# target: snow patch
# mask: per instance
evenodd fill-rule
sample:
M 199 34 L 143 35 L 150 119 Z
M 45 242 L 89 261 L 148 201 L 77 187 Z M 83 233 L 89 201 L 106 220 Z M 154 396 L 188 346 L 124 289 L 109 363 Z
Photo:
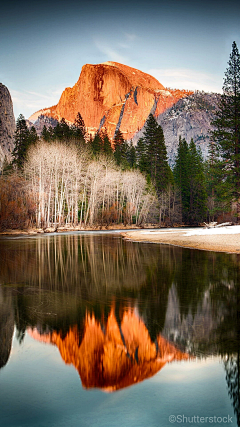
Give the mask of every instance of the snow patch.
M 197 228 L 191 229 L 193 228 L 185 229 L 178 229 L 174 228 L 157 230 L 141 230 L 141 234 L 146 234 L 159 235 L 163 233 L 180 233 L 185 236 L 204 235 L 223 235 L 240 234 L 240 225 L 235 225 L 237 226 L 228 226 L 216 228 L 207 229 L 203 228 Z M 240 242 L 240 235 L 239 237 L 239 244 Z
M 216 228 L 207 229 L 203 228 L 196 229 L 192 230 L 188 230 L 185 235 L 187 236 L 200 235 L 220 235 L 225 234 L 223 235 L 236 234 L 240 234 L 240 225 L 235 225 L 237 226 L 228 226 Z M 239 238 L 239 242 L 240 244 L 240 240 Z

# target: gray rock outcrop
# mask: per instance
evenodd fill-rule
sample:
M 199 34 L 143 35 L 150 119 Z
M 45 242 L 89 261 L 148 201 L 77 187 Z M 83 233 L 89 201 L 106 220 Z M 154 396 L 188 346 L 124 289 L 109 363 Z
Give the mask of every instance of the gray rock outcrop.
M 11 157 L 11 152 L 13 151 L 14 145 L 15 120 L 13 110 L 13 106 L 11 96 L 9 91 L 6 86 L 0 83 L 0 171 L 6 156 L 7 161 L 10 161 Z
M 179 100 L 178 102 L 158 116 L 157 121 L 163 129 L 169 162 L 172 167 L 174 163 L 180 136 L 190 143 L 192 137 L 197 146 L 201 149 L 205 161 L 208 154 L 208 148 L 210 140 L 210 132 L 214 127 L 210 124 L 214 118 L 218 103 L 221 95 L 216 93 L 195 92 L 195 93 Z M 142 128 L 133 138 L 134 145 L 136 144 L 139 138 L 143 136 L 144 128 Z
M 28 128 L 31 128 L 31 126 L 34 126 L 38 135 L 40 136 L 44 126 L 46 126 L 47 129 L 49 129 L 49 127 L 53 127 L 52 128 L 56 127 L 59 122 L 55 119 L 51 117 L 46 116 L 42 114 L 43 115 L 39 115 L 36 121 L 32 122 L 28 120 L 26 120 L 26 121 Z
M 211 123 L 214 118 L 220 96 L 220 94 L 212 93 L 197 92 L 189 96 L 180 100 L 172 107 L 159 116 L 157 120 L 163 129 L 170 165 L 174 163 L 179 140 L 179 136 L 186 139 L 189 144 L 192 137 L 197 147 L 201 148 L 202 154 L 205 161 L 208 154 L 208 150 L 210 139 L 210 131 L 214 129 Z

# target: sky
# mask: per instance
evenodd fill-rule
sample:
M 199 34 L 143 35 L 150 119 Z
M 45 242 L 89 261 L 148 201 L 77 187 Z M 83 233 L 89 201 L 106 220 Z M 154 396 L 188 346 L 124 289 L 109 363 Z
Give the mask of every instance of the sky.
M 214 92 L 221 92 L 222 84 L 233 42 L 235 40 L 240 50 L 240 0 L 221 1 L 169 0 L 165 1 L 97 0 L 79 1 L 71 0 L 9 1 L 1 5 L 0 26 L 0 82 L 7 86 L 12 96 L 15 118 L 21 113 L 27 118 L 39 109 L 49 107 L 57 103 L 63 90 L 67 87 L 71 87 L 77 82 L 83 65 L 87 63 L 95 64 L 107 61 L 115 61 L 131 66 L 154 76 L 166 87 Z

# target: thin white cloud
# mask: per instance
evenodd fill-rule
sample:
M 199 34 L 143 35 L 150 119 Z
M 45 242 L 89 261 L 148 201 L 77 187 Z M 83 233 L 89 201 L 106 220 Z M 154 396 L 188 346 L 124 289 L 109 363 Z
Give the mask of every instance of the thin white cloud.
M 120 35 L 120 39 L 116 40 L 114 44 L 111 40 L 101 39 L 94 39 L 94 43 L 97 48 L 105 57 L 104 59 L 110 61 L 114 61 L 126 64 L 130 64 L 130 59 L 126 56 L 125 55 L 125 51 L 122 55 L 122 51 L 127 49 L 131 49 L 132 46 L 134 41 L 137 37 L 137 35 L 133 33 L 129 33 L 122 31 Z
M 206 92 L 218 92 L 218 93 L 222 91 L 222 77 L 208 73 L 204 73 L 189 69 L 174 69 L 151 69 L 147 72 L 156 78 L 166 87 L 182 89 L 197 90 L 202 90 Z
M 127 58 L 120 54 L 116 48 L 113 48 L 104 42 L 103 42 L 96 40 L 95 39 L 95 44 L 99 51 L 105 55 L 105 59 L 109 61 L 113 61 L 121 63 L 125 63 L 128 61 Z
M 35 112 L 43 108 L 46 108 L 56 104 L 59 100 L 59 94 L 61 94 L 62 90 L 61 91 L 57 89 L 46 94 L 43 94 L 32 91 L 19 91 L 9 88 L 12 98 L 15 117 L 18 117 L 21 112 L 26 118 L 27 118 Z
M 36 96 L 35 97 L 47 99 L 49 100 L 50 97 L 51 99 L 51 96 L 42 94 L 37 92 L 32 91 L 28 91 L 25 93 L 32 95 Z
M 118 43 L 118 46 L 121 48 L 125 49 L 129 49 L 131 46 L 129 44 L 123 43 Z
M 125 32 L 123 33 L 127 40 L 132 41 L 136 39 L 137 37 L 137 35 L 133 33 L 129 33 Z

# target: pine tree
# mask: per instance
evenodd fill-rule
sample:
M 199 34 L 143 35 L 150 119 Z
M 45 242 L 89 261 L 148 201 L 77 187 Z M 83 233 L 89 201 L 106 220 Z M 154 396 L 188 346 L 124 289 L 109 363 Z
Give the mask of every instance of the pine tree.
M 226 201 L 230 204 L 233 200 L 237 201 L 237 211 L 238 221 L 240 221 L 240 55 L 236 43 L 233 41 L 228 67 L 225 73 L 225 77 L 223 87 L 223 94 L 221 97 L 215 119 L 212 124 L 217 128 L 212 133 L 212 139 L 217 148 L 222 172 L 221 186 L 228 200 Z
M 46 126 L 47 125 L 44 125 L 41 133 L 41 139 L 47 142 L 50 142 L 51 138 L 51 135 L 49 131 Z
M 113 155 L 113 151 L 110 140 L 107 133 L 106 129 L 104 129 L 101 134 L 102 141 L 103 147 L 102 145 L 103 153 L 108 156 L 112 156 Z
M 86 133 L 86 129 L 84 121 L 80 113 L 79 111 L 75 119 L 74 124 L 74 136 L 80 140 L 83 141 L 85 141 Z
M 190 206 L 190 200 L 189 177 L 189 161 L 188 163 L 189 155 L 189 149 L 186 140 L 181 138 L 181 135 L 179 138 L 179 143 L 178 147 L 177 154 L 175 161 L 174 171 L 173 172 L 176 185 L 180 190 L 181 203 L 182 213 L 182 221 L 187 223 L 188 219 L 188 214 Z
M 148 173 L 148 163 L 147 146 L 146 146 L 143 138 L 139 138 L 138 143 L 137 141 L 136 151 L 137 165 L 141 172 L 145 172 Z
M 207 207 L 207 199 L 206 186 L 202 155 L 196 148 L 196 146 L 192 138 L 189 147 L 186 141 L 180 137 L 177 155 L 175 163 L 174 172 L 175 183 L 180 190 L 182 211 L 182 219 L 184 223 L 195 224 L 200 222 L 205 218 Z
M 34 127 L 33 126 L 29 132 L 29 130 L 27 126 L 26 121 L 23 115 L 21 114 L 20 114 L 16 122 L 15 141 L 15 147 L 12 153 L 13 159 L 13 165 L 16 165 L 18 169 L 22 169 L 27 157 L 27 152 L 30 146 L 36 142 L 38 138 L 36 131 Z
M 34 126 L 33 125 L 30 129 L 29 134 L 29 145 L 35 144 L 39 139 L 38 135 L 37 134 L 36 130 Z
M 53 130 L 54 134 L 54 139 L 65 142 L 70 139 L 72 138 L 72 132 L 69 126 L 64 118 L 61 119 L 61 120 L 56 126 Z
M 146 147 L 146 170 L 155 186 L 158 193 L 166 189 L 168 184 L 172 181 L 172 175 L 171 170 L 168 164 L 167 157 L 167 152 L 165 144 L 163 131 L 161 127 L 157 123 L 153 115 L 150 114 L 146 122 L 143 137 L 143 141 Z
M 209 221 L 214 221 L 216 215 L 221 213 L 225 211 L 229 211 L 231 203 L 231 191 L 227 188 L 229 187 L 224 180 L 224 175 L 222 167 L 222 162 L 219 157 L 217 151 L 216 145 L 212 139 L 209 148 L 209 156 L 208 160 L 205 164 L 205 172 L 206 186 L 208 197 L 208 213 Z
M 136 160 L 137 162 L 136 155 L 136 149 L 133 145 L 133 143 L 131 139 L 129 146 L 128 144 L 126 155 L 127 161 L 131 169 L 136 167 Z
M 123 135 L 119 129 L 114 137 L 113 143 L 114 141 L 114 157 L 118 166 L 122 165 L 120 166 L 124 169 L 128 168 L 127 155 L 127 150 L 128 146 L 126 142 L 123 137 Z
M 92 152 L 94 156 L 98 156 L 103 149 L 103 144 L 101 136 L 99 132 L 97 132 L 94 137 L 94 138 L 90 140 L 90 145 Z
M 201 222 L 205 217 L 207 209 L 207 199 L 206 184 L 204 172 L 203 161 L 202 157 L 201 152 L 197 150 L 192 138 L 189 146 L 188 161 L 189 183 L 189 202 L 188 223 L 193 224 Z

